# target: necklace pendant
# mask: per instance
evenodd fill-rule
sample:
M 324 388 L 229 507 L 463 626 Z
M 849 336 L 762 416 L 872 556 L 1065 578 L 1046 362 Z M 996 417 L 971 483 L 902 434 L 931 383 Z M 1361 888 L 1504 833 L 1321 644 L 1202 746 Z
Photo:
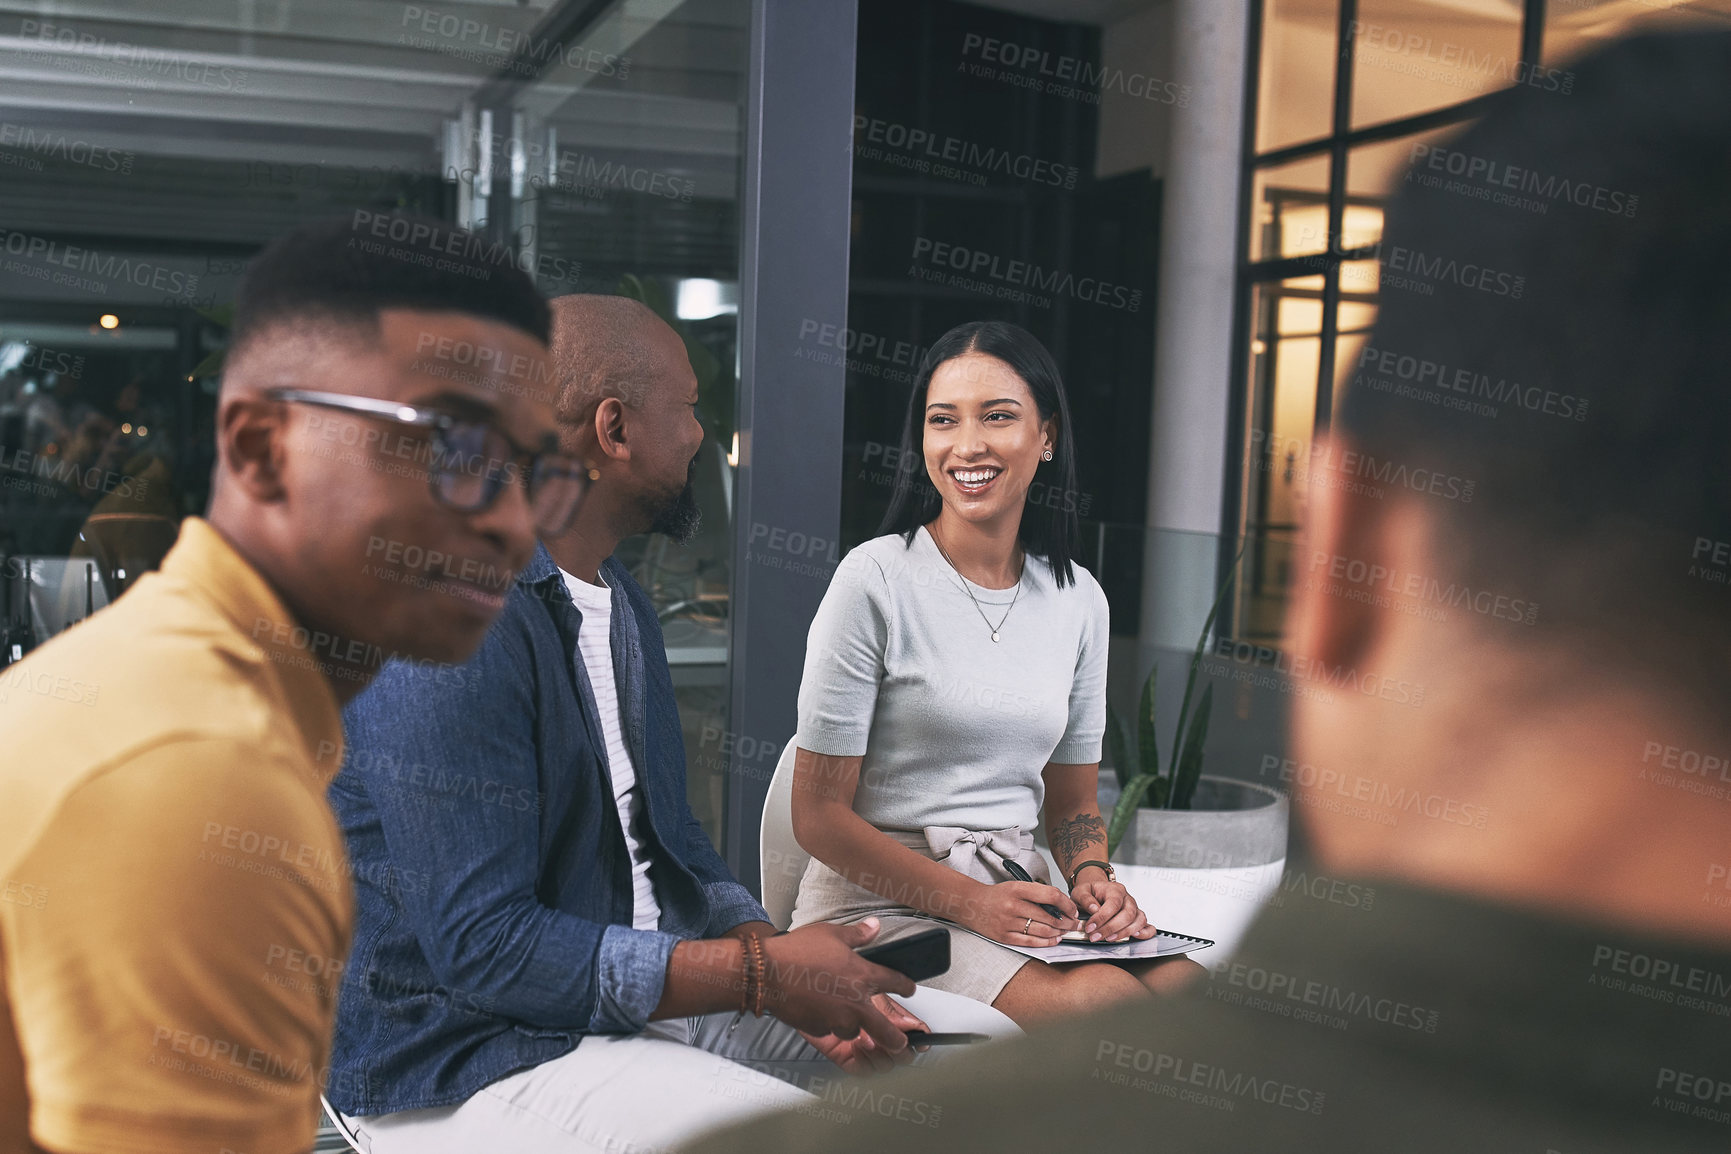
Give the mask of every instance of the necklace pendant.
M 991 635 L 991 640 L 995 643 L 999 642 L 999 633 L 994 630 Z

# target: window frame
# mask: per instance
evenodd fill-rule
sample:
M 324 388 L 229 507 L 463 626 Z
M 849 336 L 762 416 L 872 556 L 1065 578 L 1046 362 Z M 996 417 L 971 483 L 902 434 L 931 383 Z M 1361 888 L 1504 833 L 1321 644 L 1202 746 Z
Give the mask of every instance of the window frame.
M 1352 128 L 1352 103 L 1356 56 L 1354 34 L 1360 0 L 1338 0 L 1335 25 L 1334 86 L 1328 134 L 1259 152 L 1256 146 L 1269 0 L 1250 0 L 1242 126 L 1229 426 L 1220 551 L 1221 572 L 1230 571 L 1241 538 L 1246 546 L 1245 569 L 1253 572 L 1268 530 L 1251 503 L 1253 485 L 1246 484 L 1249 455 L 1247 420 L 1265 383 L 1250 377 L 1258 289 L 1293 277 L 1323 275 L 1322 318 L 1312 437 L 1327 431 L 1332 421 L 1341 300 L 1340 271 L 1344 262 L 1377 258 L 1379 244 L 1341 249 L 1349 160 L 1356 148 L 1409 137 L 1479 118 L 1500 89 L 1425 112 Z M 1318 155 L 1328 158 L 1326 247 L 1321 253 L 1251 260 L 1255 177 L 1264 170 Z M 1523 0 L 1519 41 L 1520 67 L 1530 69 L 1542 63 L 1547 0 Z M 1243 591 L 1222 607 L 1222 634 L 1236 634 Z

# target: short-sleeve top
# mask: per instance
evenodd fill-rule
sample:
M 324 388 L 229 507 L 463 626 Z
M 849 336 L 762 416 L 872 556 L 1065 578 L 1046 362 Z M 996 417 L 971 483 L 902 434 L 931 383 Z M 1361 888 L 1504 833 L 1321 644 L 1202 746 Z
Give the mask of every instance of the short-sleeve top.
M 796 744 L 817 754 L 864 757 L 852 808 L 878 828 L 913 830 L 935 825 L 987 830 L 1035 826 L 1042 801 L 1046 763 L 1098 763 L 1104 731 L 1109 609 L 1094 575 L 1072 562 L 1073 583 L 1060 589 L 1045 558 L 1028 554 L 1019 586 L 996 591 L 967 581 L 948 563 L 923 525 L 910 543 L 894 533 L 856 545 L 841 561 L 811 626 L 799 699 Z
M 209 523 L 192 516 L 163 562 L 114 603 L 0 672 L 0 1151 L 33 1148 L 173 1154 L 229 1148 L 257 1154 L 296 1154 L 315 1142 L 340 975 L 348 957 L 353 925 L 353 883 L 342 834 L 323 794 L 342 762 L 344 739 L 338 701 L 317 664 L 320 649 L 263 577 Z

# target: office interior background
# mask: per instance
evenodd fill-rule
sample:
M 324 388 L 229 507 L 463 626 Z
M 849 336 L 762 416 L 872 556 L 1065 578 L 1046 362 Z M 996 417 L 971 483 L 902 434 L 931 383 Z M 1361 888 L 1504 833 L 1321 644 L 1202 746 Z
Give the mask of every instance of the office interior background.
M 263 244 L 303 220 L 358 210 L 427 212 L 509 242 L 546 291 L 639 295 L 680 327 L 700 379 L 706 440 L 696 481 L 705 525 L 688 546 L 651 536 L 626 543 L 621 556 L 659 605 L 685 725 L 692 807 L 742 880 L 756 887 L 758 815 L 780 749 L 791 736 L 807 625 L 840 556 L 875 533 L 897 468 L 901 420 L 920 353 L 956 322 L 999 317 L 1027 327 L 1051 348 L 1069 386 L 1080 469 L 1077 493 L 1034 491 L 1029 499 L 1076 506 L 1084 527 L 1083 561 L 1107 589 L 1114 628 L 1110 701 L 1126 716 L 1156 662 L 1168 718 L 1216 589 L 1233 579 L 1200 675 L 1216 687 L 1207 771 L 1275 785 L 1291 681 L 1280 654 L 1284 593 L 1306 568 L 1293 549 L 1305 516 L 1306 465 L 1387 290 L 1378 247 L 1384 202 L 1411 164 L 1476 115 L 1486 94 L 1517 83 L 1566 93 L 1572 56 L 1640 27 L 1725 24 L 1731 0 L 437 0 L 16 0 L 0 6 L 0 665 L 102 607 L 162 559 L 182 518 L 206 506 L 227 314 L 241 270 Z

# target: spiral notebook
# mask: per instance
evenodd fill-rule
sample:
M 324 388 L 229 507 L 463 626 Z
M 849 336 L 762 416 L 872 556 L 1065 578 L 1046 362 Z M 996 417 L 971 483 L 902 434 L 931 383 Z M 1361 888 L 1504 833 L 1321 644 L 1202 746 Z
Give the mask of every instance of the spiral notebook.
M 1077 941 L 1063 941 L 1050 947 L 1030 947 L 998 942 L 993 943 L 1048 963 L 1113 959 L 1117 960 L 1171 956 L 1187 953 L 1214 945 L 1214 940 L 1159 929 L 1153 938 L 1116 943 Z M 926 920 L 988 940 L 993 940 L 957 923 L 928 915 L 920 915 Z

